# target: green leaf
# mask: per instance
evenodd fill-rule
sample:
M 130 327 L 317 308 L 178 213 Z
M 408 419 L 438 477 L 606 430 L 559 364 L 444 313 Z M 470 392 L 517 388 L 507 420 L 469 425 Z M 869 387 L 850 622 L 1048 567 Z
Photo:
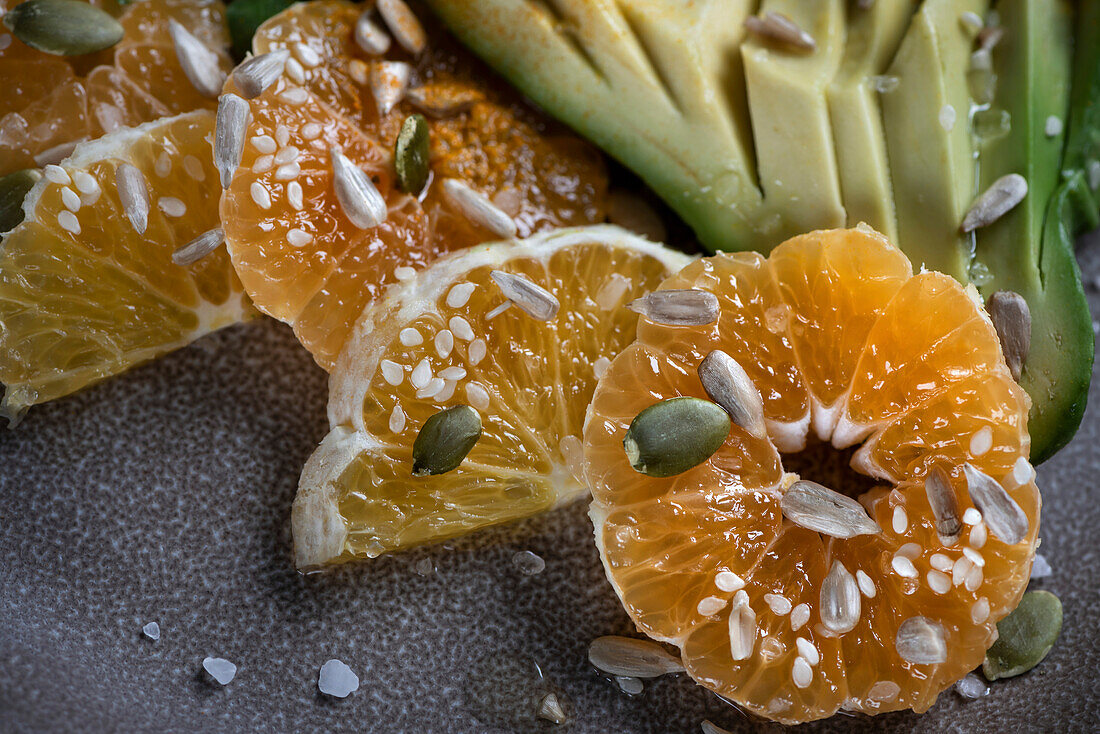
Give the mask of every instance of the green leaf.
M 243 57 L 247 52 L 251 50 L 252 38 L 256 30 L 263 22 L 294 4 L 293 0 L 236 0 L 228 5 L 226 15 L 234 53 L 239 57 Z

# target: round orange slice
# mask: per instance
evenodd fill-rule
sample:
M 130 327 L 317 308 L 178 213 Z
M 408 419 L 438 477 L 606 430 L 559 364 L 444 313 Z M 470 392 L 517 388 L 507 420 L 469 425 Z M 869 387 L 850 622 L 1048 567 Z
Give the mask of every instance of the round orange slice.
M 242 159 L 221 206 L 231 258 L 247 290 L 260 310 L 288 323 L 322 367 L 330 369 L 363 307 L 410 268 L 424 267 L 440 254 L 513 234 L 525 236 L 544 229 L 603 221 L 606 178 L 599 155 L 572 135 L 550 134 L 539 120 L 440 29 L 433 28 L 427 48 L 415 56 L 392 40 L 384 56 L 366 52 L 354 39 L 362 15 L 386 39 L 383 21 L 367 4 L 322 0 L 295 5 L 262 25 L 252 42 L 256 56 L 289 49 L 282 74 L 262 93 L 249 100 L 250 114 Z M 430 177 L 423 191 L 404 193 L 395 183 L 394 147 L 402 123 L 415 112 L 426 115 L 430 138 Z M 350 165 L 365 172 L 386 205 L 383 222 L 359 227 L 343 208 L 334 189 L 333 149 L 345 155 Z M 447 196 L 447 180 L 457 181 L 483 196 L 508 227 L 495 229 Z M 234 74 L 225 90 L 246 97 Z
M 1027 395 L 1010 377 L 996 333 L 976 294 L 936 271 L 914 274 L 906 257 L 877 233 L 860 229 L 815 232 L 784 242 L 767 258 L 754 254 L 722 254 L 693 263 L 661 286 L 663 290 L 697 289 L 717 296 L 717 320 L 698 326 L 671 326 L 644 320 L 636 341 L 616 358 L 595 391 L 584 431 L 586 473 L 593 495 L 591 514 L 607 575 L 632 619 L 647 635 L 680 646 L 686 669 L 696 681 L 760 715 L 791 724 L 826 717 L 843 708 L 873 714 L 903 708 L 925 711 L 946 687 L 977 666 L 996 635 L 996 622 L 1014 609 L 1027 583 L 1038 531 L 1040 498 L 1028 458 Z M 639 413 L 653 405 L 695 445 L 671 397 L 710 399 L 712 394 L 737 420 L 711 458 L 667 479 L 635 471 L 623 440 Z M 802 450 L 811 430 L 834 450 L 861 442 L 852 465 L 883 483 L 865 493 L 851 485 L 824 487 L 825 478 L 785 473 L 781 453 Z M 699 367 L 713 352 L 723 352 L 743 370 L 708 371 Z

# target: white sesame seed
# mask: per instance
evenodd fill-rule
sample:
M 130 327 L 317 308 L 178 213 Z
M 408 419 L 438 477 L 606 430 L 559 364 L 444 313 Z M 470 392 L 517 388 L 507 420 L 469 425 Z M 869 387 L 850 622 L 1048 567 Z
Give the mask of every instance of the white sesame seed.
M 451 332 L 457 337 L 465 341 L 470 341 L 475 337 L 475 333 L 467 320 L 461 316 L 453 316 L 449 321 L 449 327 Z
M 157 176 L 162 178 L 166 177 L 171 173 L 172 167 L 172 162 L 170 157 L 167 152 L 162 151 L 158 156 L 154 166 L 154 170 Z
M 296 43 L 293 47 L 294 56 L 307 68 L 312 68 L 322 64 L 322 57 L 313 49 L 309 46 L 303 43 Z
M 382 359 L 379 364 L 381 373 L 386 382 L 393 386 L 398 386 L 404 381 L 404 370 L 400 364 L 387 359 Z
M 963 522 L 968 525 L 976 525 L 982 521 L 982 514 L 975 508 L 968 508 L 964 511 L 963 518 Z
M 490 400 L 488 393 L 479 383 L 472 382 L 466 384 L 466 394 L 472 407 L 481 411 L 487 410 L 489 406 Z
M 1061 118 L 1051 115 L 1046 119 L 1044 129 L 1045 135 L 1048 137 L 1055 137 L 1061 134 L 1064 126 Z
M 965 588 L 969 591 L 974 592 L 981 586 L 983 579 L 983 571 L 981 567 L 974 564 L 967 575 L 965 582 Z
M 795 685 L 799 688 L 805 688 L 811 684 L 813 677 L 813 671 L 808 662 L 800 656 L 795 658 L 792 668 L 792 679 Z
M 250 186 L 250 194 L 252 199 L 256 205 L 265 210 L 270 209 L 271 205 L 271 198 L 268 190 L 261 182 L 253 182 Z
M 717 613 L 727 605 L 727 601 L 718 597 L 712 596 L 708 596 L 699 601 L 697 605 L 697 612 L 701 615 L 707 617 Z
M 954 586 L 958 586 L 964 583 L 968 574 L 974 565 L 964 556 L 957 559 L 953 565 L 952 574 L 952 581 Z
M 290 181 L 287 186 L 287 192 L 288 202 L 294 210 L 301 211 L 304 205 L 303 198 L 303 192 L 301 186 L 298 181 Z
M 99 193 L 100 187 L 96 179 L 88 173 L 83 171 L 76 171 L 71 177 L 77 190 L 81 193 L 90 195 Z
M 953 563 L 950 558 L 943 554 L 939 553 L 935 553 L 930 558 L 930 565 L 935 569 L 944 572 L 951 570 Z
M 899 505 L 894 508 L 892 519 L 892 527 L 895 533 L 900 535 L 905 533 L 908 528 L 908 521 L 907 514 L 904 508 Z
M 287 232 L 286 238 L 289 245 L 296 247 L 303 247 L 311 243 L 314 239 L 312 235 L 298 228 L 293 228 Z
M 432 372 L 430 364 L 427 358 L 423 358 L 414 368 L 410 376 L 410 383 L 414 389 L 420 390 L 429 384 L 432 378 Z
M 951 589 L 951 579 L 947 575 L 940 571 L 936 570 L 931 570 L 927 573 L 926 577 L 929 588 L 937 594 L 943 594 Z
M 611 362 L 607 357 L 601 356 L 593 363 L 593 373 L 596 379 L 599 380 L 603 378 L 610 366 Z
M 459 366 L 451 366 L 442 370 L 439 374 L 439 376 L 448 381 L 457 381 L 467 377 L 467 371 L 463 368 Z
M 187 155 L 184 159 L 183 166 L 186 173 L 194 180 L 199 182 L 204 181 L 206 175 L 201 163 L 198 158 L 193 155 Z
M 876 594 L 876 589 L 872 579 L 860 568 L 856 573 L 857 584 L 862 594 L 867 598 L 873 598 Z
M 296 146 L 288 145 L 277 152 L 274 157 L 274 163 L 278 165 L 294 162 L 299 158 L 300 152 Z
M 365 86 L 369 79 L 369 68 L 366 63 L 359 59 L 352 59 L 348 65 L 348 70 L 350 75 L 357 84 L 361 86 Z
M 717 588 L 725 592 L 734 592 L 742 589 L 745 585 L 745 581 L 737 574 L 727 570 L 723 570 L 716 574 L 714 582 Z
M 920 545 L 914 542 L 910 542 L 902 545 L 895 554 L 914 560 L 921 554 L 922 549 Z
M 992 427 L 986 426 L 973 433 L 970 442 L 970 452 L 972 456 L 979 457 L 987 453 L 992 448 L 993 436 Z
M 301 171 L 300 166 L 297 162 L 291 162 L 278 167 L 275 174 L 275 179 L 278 181 L 289 181 L 295 179 L 299 176 Z
M 396 404 L 391 414 L 389 421 L 389 427 L 392 432 L 398 434 L 402 433 L 406 424 L 406 416 L 400 405 L 401 404 Z
M 451 308 L 460 308 L 466 305 L 469 299 L 476 288 L 476 284 L 470 282 L 458 283 L 450 289 L 446 298 L 446 305 Z
M 290 130 L 285 125 L 279 124 L 275 131 L 275 139 L 278 146 L 283 147 L 289 143 L 290 137 Z
M 285 70 L 288 77 L 295 83 L 300 85 L 306 83 L 306 73 L 301 63 L 293 58 L 286 60 Z
M 976 549 L 982 548 L 985 544 L 987 540 L 987 528 L 984 523 L 980 523 L 971 527 L 969 535 L 969 542 L 972 547 Z
M 399 339 L 402 345 L 407 346 L 417 346 L 424 342 L 421 334 L 417 329 L 410 327 L 406 327 L 399 333 Z
M 184 216 L 187 210 L 186 204 L 178 198 L 172 197 L 161 197 L 158 201 L 158 208 L 167 216 L 176 218 Z
M 790 616 L 791 627 L 793 631 L 797 631 L 809 620 L 810 614 L 809 604 L 801 603 L 792 609 Z
M 78 194 L 66 185 L 61 190 L 61 198 L 63 205 L 71 211 L 75 212 L 79 210 L 82 202 Z
M 963 555 L 967 558 L 975 565 L 979 567 L 984 567 L 985 563 L 983 556 L 975 550 L 969 547 L 963 547 Z M 979 525 L 974 527 L 980 527 Z
M 454 395 L 458 382 L 451 380 L 445 380 L 443 389 L 434 396 L 435 402 L 443 403 L 449 400 Z
M 1013 479 L 1018 486 L 1023 485 L 1031 481 L 1034 475 L 1034 471 L 1027 459 L 1021 456 L 1014 462 L 1011 474 Z
M 251 171 L 258 174 L 265 173 L 273 168 L 274 162 L 274 156 L 269 154 L 259 156 L 253 164 Z
M 399 266 L 393 270 L 395 280 L 401 281 L 408 281 L 415 277 L 416 273 L 416 269 L 406 266 Z
M 63 168 L 54 164 L 49 164 L 43 169 L 43 173 L 46 179 L 51 182 L 60 185 L 67 185 L 72 183 L 70 176 Z
M 302 126 L 299 132 L 303 139 L 309 141 L 320 137 L 323 131 L 321 125 L 315 122 L 311 122 Z
M 892 567 L 895 573 L 902 577 L 911 578 L 916 578 L 918 574 L 917 570 L 912 561 L 907 557 L 899 555 L 895 555 L 892 560 Z
M 278 148 L 275 141 L 271 136 L 265 134 L 263 135 L 253 136 L 250 140 L 253 147 L 261 154 L 274 154 Z
M 978 14 L 972 11 L 966 11 L 960 14 L 959 21 L 971 37 L 975 38 L 984 26 L 984 22 Z
M 816 666 L 820 661 L 820 654 L 816 646 L 807 639 L 799 636 L 796 640 L 796 647 L 800 656 L 806 660 L 812 666 Z
M 484 340 L 479 338 L 470 343 L 468 350 L 468 360 L 471 365 L 476 365 L 486 356 L 487 350 L 487 345 Z
M 429 399 L 438 396 L 446 387 L 446 381 L 438 377 L 432 377 L 426 386 L 416 392 L 417 399 Z
M 764 601 L 776 615 L 782 616 L 788 614 L 792 608 L 791 602 L 784 596 L 780 594 L 769 594 L 764 595 Z
M 278 94 L 278 99 L 287 104 L 294 106 L 300 105 L 306 102 L 308 98 L 308 93 L 303 87 L 291 87 L 286 89 Z
M 441 358 L 445 358 L 449 356 L 454 346 L 454 338 L 452 333 L 448 330 L 444 329 L 436 334 L 434 340 L 435 349 Z
M 938 117 L 940 124 L 945 131 L 951 131 L 955 125 L 956 119 L 956 111 L 952 105 L 946 104 L 940 109 Z
M 64 229 L 73 234 L 79 235 L 81 231 L 81 227 L 77 218 L 72 212 L 66 210 L 60 212 L 57 216 L 58 224 Z
M 988 619 L 990 611 L 989 603 L 987 598 L 981 597 L 971 606 L 970 615 L 973 623 L 978 624 L 984 623 Z
M 877 681 L 871 688 L 868 693 L 868 698 L 875 701 L 886 702 L 893 700 L 897 697 L 900 692 L 900 686 L 896 683 L 892 681 Z

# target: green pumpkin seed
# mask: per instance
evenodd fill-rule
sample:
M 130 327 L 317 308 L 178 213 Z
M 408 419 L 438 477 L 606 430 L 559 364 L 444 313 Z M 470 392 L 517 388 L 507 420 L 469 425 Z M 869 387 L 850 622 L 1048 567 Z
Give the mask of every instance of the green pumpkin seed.
M 722 446 L 731 428 L 730 417 L 721 406 L 703 399 L 688 397 L 679 397 L 665 400 L 648 407 L 636 416 L 626 433 L 623 443 L 629 461 L 636 471 L 654 477 L 670 477 L 684 472 L 706 461 Z
M 25 196 L 41 177 L 41 173 L 35 169 L 23 169 L 12 173 L 0 178 L 0 233 L 9 231 L 18 225 L 24 219 L 24 212 L 22 206 Z
M 1016 676 L 1028 671 L 1040 663 L 1051 650 L 1061 630 L 1063 615 L 1062 605 L 1058 597 L 1047 591 L 1032 591 L 1024 594 L 1017 608 L 997 624 L 998 638 L 987 652 L 983 665 L 983 673 L 989 681 Z
M 124 32 L 123 27 L 108 13 L 87 3 L 76 0 L 29 0 L 8 11 L 3 18 L 4 23 L 20 41 L 37 50 L 54 55 L 71 56 L 93 53 L 112 47 L 122 39 Z
M 407 193 L 416 194 L 422 190 L 428 179 L 430 160 L 429 127 L 424 115 L 414 114 L 406 118 L 403 123 L 396 141 L 395 150 L 395 165 L 399 189 Z
M 427 420 L 415 439 L 412 452 L 413 460 L 412 474 L 416 477 L 446 473 L 457 468 L 482 435 L 482 424 L 480 416 L 476 410 L 466 405 L 457 405 L 436 413 Z

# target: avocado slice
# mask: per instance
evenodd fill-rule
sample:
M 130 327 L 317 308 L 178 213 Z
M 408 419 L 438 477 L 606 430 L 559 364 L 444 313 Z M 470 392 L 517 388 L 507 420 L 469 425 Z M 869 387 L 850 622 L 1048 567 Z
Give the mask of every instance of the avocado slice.
M 853 14 L 850 19 L 842 63 L 828 90 L 829 110 L 838 163 L 843 203 L 849 227 L 864 221 L 894 242 L 898 241 L 895 209 L 878 90 L 879 84 L 890 81 L 883 73 L 895 54 L 916 7 L 912 0 L 878 0 L 866 11 Z
M 1085 193 L 1081 173 L 1068 168 L 1069 180 L 1062 180 L 1064 134 L 1047 135 L 1046 127 L 1049 116 L 1065 120 L 1069 112 L 1074 20 L 1071 3 L 1045 0 L 1003 0 L 996 5 L 1006 34 L 993 52 L 994 71 L 998 79 L 993 104 L 1010 112 L 1011 126 L 1008 135 L 980 145 L 979 189 L 983 190 L 1003 174 L 1017 173 L 1027 178 L 1029 189 L 1023 201 L 999 220 L 977 231 L 975 259 L 992 276 L 979 287 L 984 296 L 1001 289 L 1015 290 L 1026 299 L 1032 314 L 1031 352 L 1025 362 L 1021 383 L 1033 399 L 1029 422 L 1032 461 L 1039 464 L 1071 439 L 1082 418 L 1091 372 L 1094 343 L 1090 317 L 1074 253 L 1073 236 L 1084 211 L 1075 195 Z M 1089 135 L 1089 128 L 1081 125 L 1080 113 L 1074 135 Z

